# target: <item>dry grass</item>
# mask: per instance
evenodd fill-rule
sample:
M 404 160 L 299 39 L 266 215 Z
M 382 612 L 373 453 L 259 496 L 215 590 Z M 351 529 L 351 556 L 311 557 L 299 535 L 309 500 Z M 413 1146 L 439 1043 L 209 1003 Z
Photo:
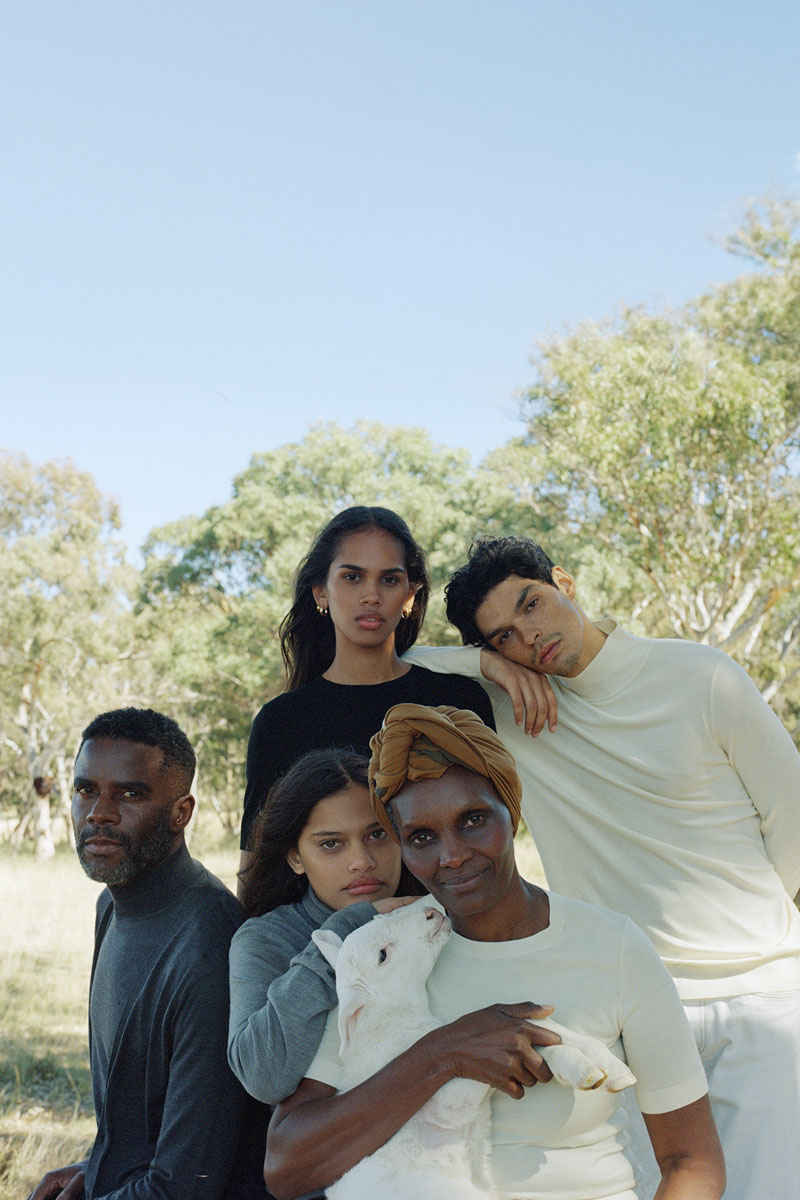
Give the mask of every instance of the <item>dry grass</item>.
M 0 1200 L 23 1200 L 45 1171 L 83 1157 L 91 1144 L 95 1129 L 88 1062 L 87 1003 L 93 941 L 94 905 L 101 887 L 85 877 L 72 851 L 64 847 L 50 863 L 38 864 L 30 854 L 13 855 L 6 847 L 0 847 L 0 912 L 2 916 L 2 952 L 0 956 Z M 239 853 L 232 845 L 213 845 L 201 828 L 191 851 L 232 887 Z
M 80 1157 L 91 1143 L 94 1128 L 87 1054 L 86 1010 L 88 979 L 91 960 L 94 903 L 99 887 L 86 879 L 71 852 L 66 851 L 47 864 L 38 864 L 29 856 L 3 853 L 0 877 L 0 906 L 4 924 L 0 1005 L 0 1196 L 4 1200 L 25 1196 L 45 1170 Z
M 15 855 L 0 846 L 0 910 L 3 926 L 0 966 L 0 1200 L 23 1200 L 45 1171 L 85 1156 L 95 1130 L 88 1063 L 87 1001 L 93 939 L 94 905 L 101 886 L 86 879 L 72 851 L 65 848 L 49 863 L 39 864 L 28 854 Z M 219 841 L 217 829 L 200 826 L 191 848 L 194 855 L 233 889 L 239 852 L 227 841 Z M 539 860 L 530 838 L 523 832 L 517 843 L 517 855 L 523 875 L 534 882 L 544 882 Z

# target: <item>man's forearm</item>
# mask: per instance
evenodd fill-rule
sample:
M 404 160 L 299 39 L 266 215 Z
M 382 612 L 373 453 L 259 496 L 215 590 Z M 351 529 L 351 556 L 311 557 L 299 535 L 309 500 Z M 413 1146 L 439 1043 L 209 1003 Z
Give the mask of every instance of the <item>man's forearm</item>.
M 423 646 L 415 644 L 402 655 L 404 660 L 441 674 L 458 674 L 483 682 L 483 677 L 480 664 L 480 648 L 472 646 Z

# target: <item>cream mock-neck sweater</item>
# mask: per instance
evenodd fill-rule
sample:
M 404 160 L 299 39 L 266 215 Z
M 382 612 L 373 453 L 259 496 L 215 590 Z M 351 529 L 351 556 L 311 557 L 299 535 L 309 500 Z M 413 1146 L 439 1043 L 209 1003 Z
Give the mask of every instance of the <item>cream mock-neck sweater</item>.
M 628 915 L 647 933 L 672 975 L 683 1000 L 800 988 L 800 915 L 791 900 L 800 885 L 800 757 L 790 737 L 745 672 L 725 652 L 687 641 L 635 637 L 607 619 L 596 624 L 609 636 L 587 669 L 572 679 L 550 677 L 559 704 L 557 729 L 533 739 L 516 727 L 509 697 L 493 684 L 483 681 L 492 701 L 498 732 L 515 758 L 523 786 L 523 812 L 537 846 L 549 884 L 554 890 Z M 430 668 L 481 678 L 479 648 L 414 648 L 405 657 Z

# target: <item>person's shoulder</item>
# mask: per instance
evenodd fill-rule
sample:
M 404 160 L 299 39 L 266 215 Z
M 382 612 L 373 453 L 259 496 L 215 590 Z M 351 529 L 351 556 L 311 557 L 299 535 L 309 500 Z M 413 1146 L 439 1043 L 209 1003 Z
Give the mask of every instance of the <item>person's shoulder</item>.
M 234 939 L 239 946 L 246 944 L 255 945 L 278 938 L 282 938 L 300 928 L 310 937 L 310 933 L 316 926 L 313 920 L 308 916 L 300 903 L 281 905 L 270 911 L 245 920 L 235 934 Z
M 414 663 L 407 677 L 414 675 L 409 681 L 409 698 L 416 702 L 434 706 L 442 704 L 475 712 L 488 725 L 494 730 L 495 725 L 491 702 L 486 691 L 478 681 L 458 674 L 445 674 L 431 671 Z
M 190 915 L 191 919 L 187 922 L 191 939 L 200 947 L 209 948 L 222 947 L 226 950 L 235 932 L 242 924 L 244 916 L 240 903 L 224 882 L 197 860 L 193 859 L 193 877 L 182 898 L 181 908 L 185 916 Z
M 324 680 L 320 676 L 293 690 L 282 692 L 267 702 L 259 711 L 253 721 L 253 729 L 267 727 L 294 717 L 297 713 L 305 710 L 320 694 L 324 687 Z
M 730 658 L 726 653 L 716 647 L 682 638 L 670 637 L 652 637 L 638 635 L 619 629 L 619 634 L 623 637 L 637 641 L 648 647 L 651 652 L 666 657 L 673 657 L 685 660 L 694 660 L 702 663 L 717 664 L 720 660 Z
M 481 696 L 485 697 L 486 693 L 479 682 L 466 676 L 435 672 L 413 663 L 406 677 L 410 688 L 430 696 L 444 697 L 430 702 L 437 703 L 454 703 L 447 697 L 469 696 Z
M 710 681 L 721 667 L 725 671 L 729 666 L 735 673 L 742 670 L 726 652 L 716 647 L 686 639 L 669 637 L 645 637 L 618 630 L 620 637 L 639 644 L 645 650 L 648 670 L 662 672 L 679 670 L 684 679 L 691 678 L 698 680 Z
M 591 946 L 595 955 L 610 964 L 615 961 L 629 964 L 638 962 L 643 966 L 647 961 L 660 960 L 654 946 L 644 931 L 630 917 L 619 912 L 557 893 L 550 892 L 551 912 L 562 926 L 565 934 L 565 945 L 568 939 L 576 939 L 580 946 Z
M 551 910 L 551 923 L 557 922 L 569 931 L 578 928 L 584 933 L 589 933 L 592 937 L 607 936 L 620 941 L 626 937 L 629 928 L 637 928 L 630 918 L 616 911 L 559 893 L 550 891 L 549 895 Z

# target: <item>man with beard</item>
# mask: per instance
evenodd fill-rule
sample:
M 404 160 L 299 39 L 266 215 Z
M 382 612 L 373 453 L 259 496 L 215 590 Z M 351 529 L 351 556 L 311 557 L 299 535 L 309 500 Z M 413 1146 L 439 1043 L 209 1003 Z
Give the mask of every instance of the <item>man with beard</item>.
M 236 900 L 223 884 L 189 856 L 184 835 L 195 805 L 191 791 L 196 755 L 175 721 L 150 709 L 125 708 L 97 716 L 84 732 L 76 762 L 72 814 L 79 860 L 89 878 L 108 885 L 98 898 L 89 1008 L 90 1059 L 98 1131 L 88 1159 L 47 1173 L 29 1200 L 145 1200 L 239 1200 L 265 1196 L 261 1167 L 265 1122 L 247 1098 L 226 1063 L 229 943 L 243 916 Z

